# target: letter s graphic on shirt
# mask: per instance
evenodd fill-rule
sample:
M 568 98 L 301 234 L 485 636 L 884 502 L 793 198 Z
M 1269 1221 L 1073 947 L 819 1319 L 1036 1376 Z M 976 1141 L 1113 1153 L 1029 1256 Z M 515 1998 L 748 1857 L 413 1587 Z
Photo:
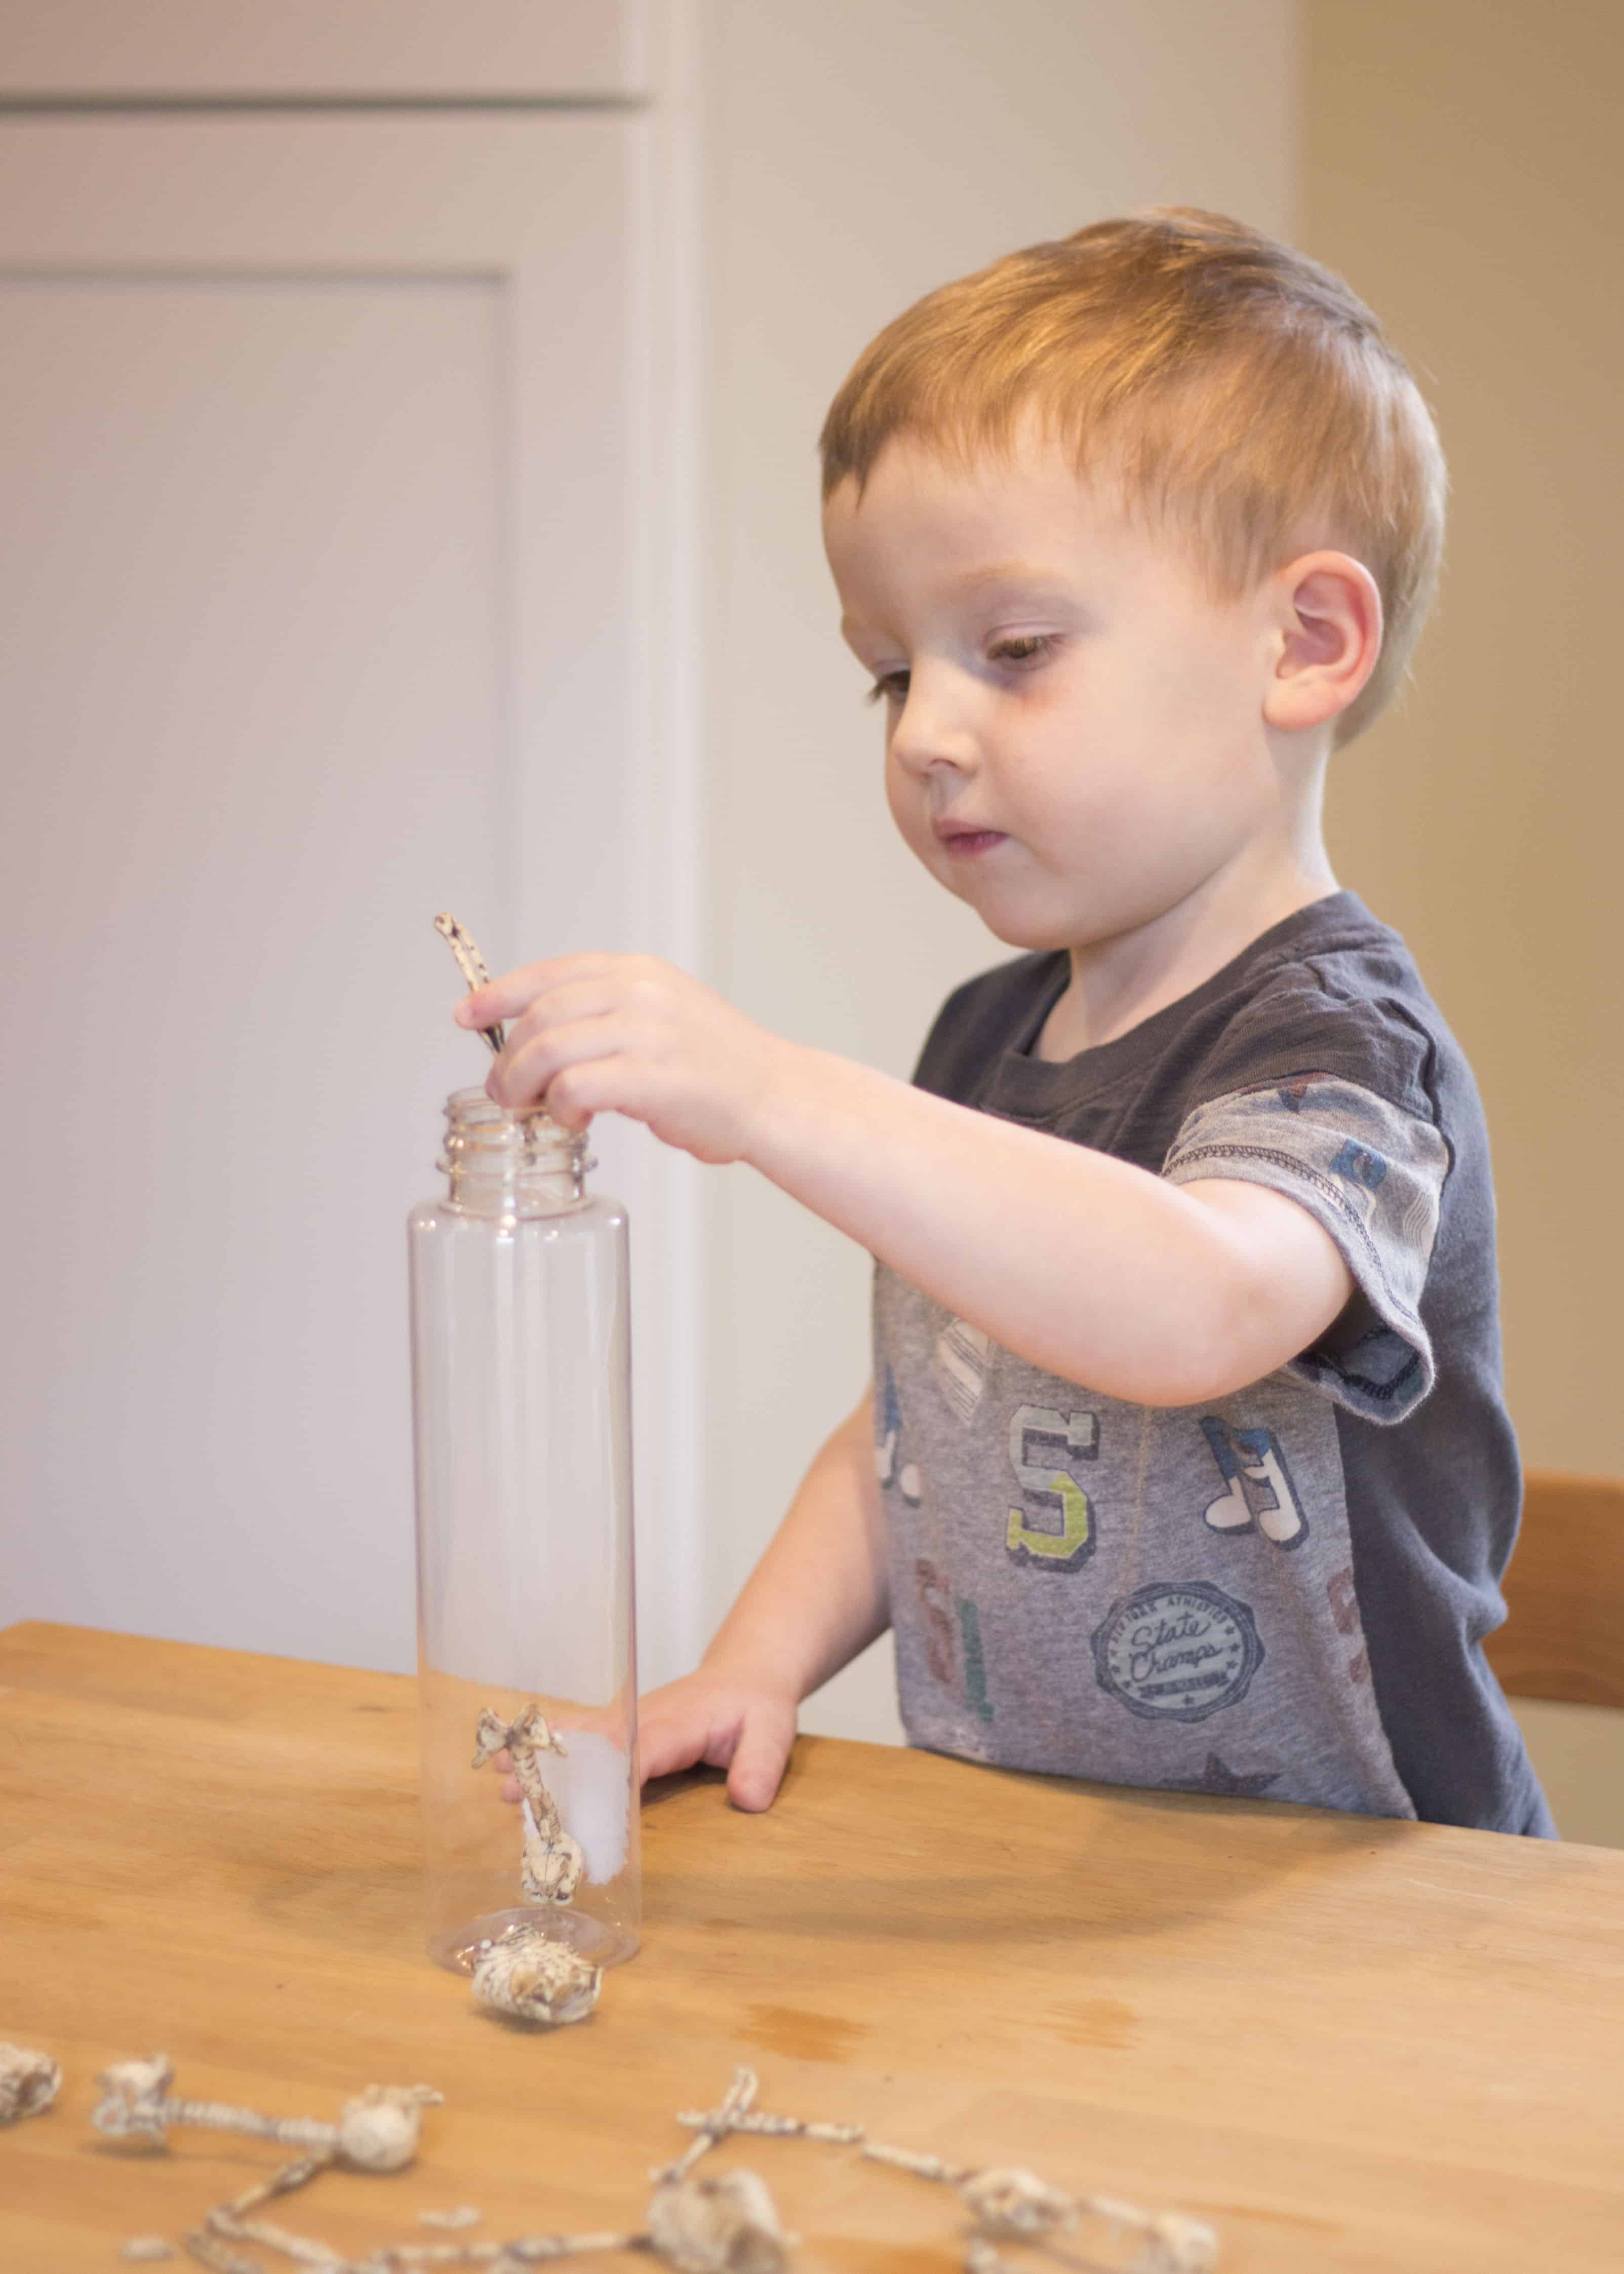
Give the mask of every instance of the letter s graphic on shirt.
M 1096 1532 L 1092 1504 L 1071 1471 L 1081 1462 L 1098 1458 L 1099 1418 L 1091 1411 L 1064 1414 L 1052 1408 L 1022 1405 L 1011 1416 L 1009 1435 L 1010 1460 L 1026 1498 L 1048 1517 L 1058 1518 L 1058 1525 L 1034 1524 L 1020 1506 L 1009 1509 L 1005 1547 L 1014 1561 L 1040 1570 L 1067 1573 L 1079 1568 L 1094 1548 Z

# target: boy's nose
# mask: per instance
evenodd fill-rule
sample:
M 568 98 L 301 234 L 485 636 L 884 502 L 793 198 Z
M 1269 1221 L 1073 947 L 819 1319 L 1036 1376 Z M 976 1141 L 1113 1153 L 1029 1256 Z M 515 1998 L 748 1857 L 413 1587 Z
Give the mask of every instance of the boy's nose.
M 966 771 L 975 764 L 975 744 L 967 721 L 942 689 L 925 685 L 915 673 L 905 703 L 891 733 L 891 756 L 909 773 L 923 778 L 936 770 Z

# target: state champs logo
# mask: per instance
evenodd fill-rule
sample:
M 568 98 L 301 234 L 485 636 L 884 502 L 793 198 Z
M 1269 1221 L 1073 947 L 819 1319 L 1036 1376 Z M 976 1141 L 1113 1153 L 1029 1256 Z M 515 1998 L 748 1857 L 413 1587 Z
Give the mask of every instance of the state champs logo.
M 1265 1653 L 1251 1608 L 1204 1580 L 1177 1583 L 1156 1581 L 1118 1600 L 1091 1638 L 1099 1685 L 1136 1716 L 1149 1720 L 1196 1723 L 1244 1698 Z

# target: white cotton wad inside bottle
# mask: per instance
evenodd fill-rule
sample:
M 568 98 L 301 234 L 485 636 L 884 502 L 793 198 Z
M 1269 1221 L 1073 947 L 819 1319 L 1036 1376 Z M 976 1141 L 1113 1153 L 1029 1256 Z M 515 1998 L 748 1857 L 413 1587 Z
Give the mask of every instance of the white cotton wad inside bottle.
M 492 1943 L 514 1928 L 539 1929 L 605 1966 L 636 1950 L 641 1905 L 636 1763 L 627 1216 L 619 1203 L 588 1191 L 585 1141 L 539 1113 L 512 1114 L 476 1089 L 447 1100 L 443 1194 L 415 1209 L 410 1219 L 425 1876 L 428 1949 L 439 1962 L 469 1971 Z M 538 1830 L 530 1806 L 507 1802 L 494 1766 L 474 1766 L 477 1727 L 485 1711 L 510 1724 L 536 1706 L 561 1751 L 535 1757 L 562 1825 L 585 1859 L 567 1901 L 527 1898 L 519 1866 Z

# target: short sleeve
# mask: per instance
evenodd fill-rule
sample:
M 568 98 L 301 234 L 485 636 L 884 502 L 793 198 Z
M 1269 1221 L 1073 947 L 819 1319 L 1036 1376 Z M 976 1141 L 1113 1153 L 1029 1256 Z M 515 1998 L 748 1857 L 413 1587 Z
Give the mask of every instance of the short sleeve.
M 1432 1257 L 1449 1155 L 1443 1135 L 1431 1121 L 1340 1075 L 1310 1073 L 1237 1089 L 1194 1107 L 1178 1130 L 1162 1171 L 1173 1183 L 1234 1177 L 1281 1193 L 1303 1205 L 1336 1242 L 1361 1297 L 1335 1337 L 1294 1360 L 1289 1370 L 1365 1419 L 1395 1423 L 1411 1412 L 1433 1386 L 1436 1364 L 1419 1306 Z

